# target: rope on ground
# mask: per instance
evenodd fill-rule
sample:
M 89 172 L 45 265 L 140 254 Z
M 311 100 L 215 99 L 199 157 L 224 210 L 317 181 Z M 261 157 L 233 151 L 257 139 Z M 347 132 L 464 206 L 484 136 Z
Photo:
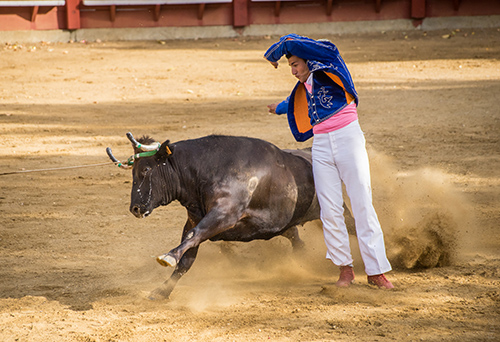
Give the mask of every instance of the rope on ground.
M 25 173 L 38 172 L 52 171 L 63 170 L 72 169 L 83 168 L 101 166 L 112 164 L 116 164 L 114 162 L 110 161 L 109 162 L 96 164 L 83 165 L 53 168 L 42 169 L 28 170 L 24 170 L 14 171 L 10 172 L 0 173 L 0 176 L 8 175 Z

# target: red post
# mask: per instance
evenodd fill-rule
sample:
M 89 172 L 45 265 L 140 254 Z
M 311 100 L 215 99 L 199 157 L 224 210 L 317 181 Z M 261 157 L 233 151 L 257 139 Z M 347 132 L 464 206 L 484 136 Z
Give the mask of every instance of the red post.
M 411 18 L 417 19 L 421 19 L 425 18 L 425 0 L 411 0 L 411 12 L 410 14 Z
M 249 24 L 248 19 L 248 0 L 233 0 L 233 16 L 234 20 L 233 25 L 236 27 L 241 27 L 246 26 Z
M 31 21 L 32 22 L 34 23 L 39 10 L 39 6 L 33 6 L 32 10 Z
M 75 29 L 79 29 L 81 28 L 80 19 L 80 12 L 79 8 L 80 2 L 82 0 L 66 0 L 67 25 L 67 29 L 71 30 Z

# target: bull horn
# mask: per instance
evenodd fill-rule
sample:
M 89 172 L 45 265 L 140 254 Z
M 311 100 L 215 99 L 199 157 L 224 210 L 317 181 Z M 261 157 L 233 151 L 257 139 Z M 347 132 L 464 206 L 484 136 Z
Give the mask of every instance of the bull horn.
M 145 151 L 157 151 L 161 145 L 160 143 L 156 142 L 152 144 L 148 145 L 144 145 L 139 143 L 133 136 L 132 133 L 129 132 L 126 134 L 128 139 L 131 141 L 134 146 L 140 150 Z
M 113 162 L 118 166 L 125 169 L 128 169 L 132 167 L 132 165 L 130 165 L 128 161 L 126 162 L 128 163 L 124 164 L 117 160 L 112 153 L 112 152 L 111 148 L 107 147 L 106 150 L 107 153 L 109 157 L 112 161 Z

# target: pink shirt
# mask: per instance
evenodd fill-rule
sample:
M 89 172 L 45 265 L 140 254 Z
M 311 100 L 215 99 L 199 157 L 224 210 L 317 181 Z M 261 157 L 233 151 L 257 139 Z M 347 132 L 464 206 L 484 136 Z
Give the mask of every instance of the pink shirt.
M 339 112 L 333 116 L 326 120 L 314 126 L 313 127 L 313 133 L 316 134 L 328 133 L 342 128 L 346 126 L 354 121 L 358 119 L 356 103 L 351 103 Z
M 346 126 L 354 121 L 358 119 L 356 103 L 352 102 L 336 114 L 330 118 L 314 126 L 313 127 L 313 133 L 316 134 L 328 133 L 342 128 Z M 308 92 L 311 93 L 312 91 L 312 72 L 311 74 L 304 84 Z

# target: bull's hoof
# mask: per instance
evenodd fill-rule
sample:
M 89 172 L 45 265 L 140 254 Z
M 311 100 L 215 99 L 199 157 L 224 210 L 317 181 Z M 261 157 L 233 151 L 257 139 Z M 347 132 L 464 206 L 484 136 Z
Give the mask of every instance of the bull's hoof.
M 163 254 L 165 255 L 158 256 L 156 259 L 159 264 L 165 267 L 175 267 L 177 264 L 177 262 L 175 258 L 168 254 Z
M 163 288 L 160 287 L 152 291 L 147 298 L 152 301 L 161 300 L 165 300 L 169 299 L 170 294 L 171 290 L 167 290 Z

